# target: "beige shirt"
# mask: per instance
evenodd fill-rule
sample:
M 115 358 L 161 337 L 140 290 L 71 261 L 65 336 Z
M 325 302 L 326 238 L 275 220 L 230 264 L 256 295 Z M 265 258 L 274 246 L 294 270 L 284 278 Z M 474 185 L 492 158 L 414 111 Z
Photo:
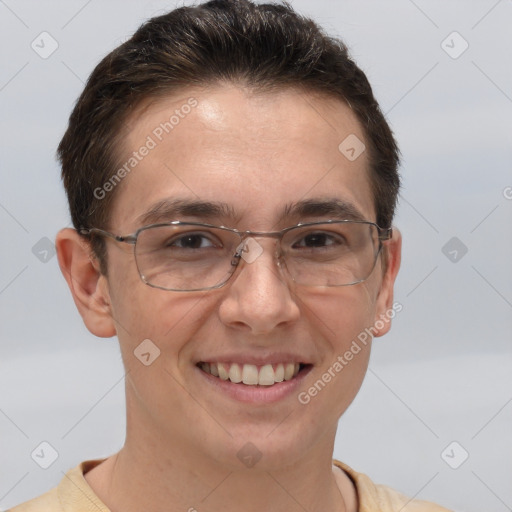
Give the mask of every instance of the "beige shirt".
M 97 496 L 84 478 L 84 474 L 95 466 L 102 462 L 102 460 L 91 460 L 82 463 L 67 473 L 57 487 L 38 497 L 13 508 L 9 512 L 110 512 Z M 355 484 L 359 505 L 358 512 L 450 512 L 449 510 L 429 502 L 409 499 L 404 495 L 386 486 L 374 484 L 366 475 L 357 472 L 337 460 L 333 460 L 333 464 L 345 471 Z

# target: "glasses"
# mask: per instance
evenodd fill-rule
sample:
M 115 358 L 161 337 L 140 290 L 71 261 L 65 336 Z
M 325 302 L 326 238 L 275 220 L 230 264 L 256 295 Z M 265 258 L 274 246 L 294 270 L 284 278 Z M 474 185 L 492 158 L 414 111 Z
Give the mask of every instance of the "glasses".
M 98 228 L 80 229 L 81 235 L 100 235 L 122 242 L 134 245 L 134 257 L 142 281 L 152 287 L 170 291 L 200 291 L 220 288 L 225 285 L 235 272 L 242 258 L 250 264 L 264 251 L 255 238 L 268 237 L 276 239 L 275 255 L 277 263 L 297 285 L 321 287 L 348 286 L 365 281 L 373 271 L 384 241 L 392 238 L 392 228 L 380 228 L 377 224 L 367 221 L 331 220 L 321 222 L 304 223 L 273 232 L 241 231 L 226 227 L 200 223 L 175 221 L 144 226 L 131 235 L 120 236 Z

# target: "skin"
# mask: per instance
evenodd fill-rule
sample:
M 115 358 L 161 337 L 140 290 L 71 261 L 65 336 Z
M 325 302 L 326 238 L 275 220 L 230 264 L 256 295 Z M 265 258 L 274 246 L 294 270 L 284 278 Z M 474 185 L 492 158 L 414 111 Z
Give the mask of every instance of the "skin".
M 357 500 L 351 480 L 331 462 L 338 419 L 357 395 L 368 365 L 370 343 L 306 405 L 299 403 L 296 392 L 272 404 L 240 403 L 204 381 L 195 365 L 198 360 L 218 360 L 218 355 L 237 353 L 268 356 L 281 351 L 313 364 L 297 391 L 305 391 L 348 349 L 358 334 L 375 323 L 393 305 L 393 285 L 399 267 L 401 244 L 397 230 L 385 245 L 389 261 L 384 271 L 380 260 L 368 280 L 357 285 L 328 288 L 296 287 L 275 264 L 273 239 L 257 239 L 265 251 L 252 263 L 243 262 L 226 286 L 216 290 L 179 293 L 150 288 L 140 280 L 130 245 L 108 240 L 108 276 L 101 275 L 87 245 L 73 230 L 65 229 L 57 236 L 59 263 L 87 328 L 98 337 L 118 336 L 126 372 L 127 428 L 126 442 L 120 452 L 85 474 L 90 486 L 112 511 L 152 510 L 247 511 L 357 510 Z M 339 100 L 288 89 L 259 94 L 231 84 L 219 84 L 210 88 L 194 89 L 146 104 L 130 119 L 122 153 L 127 158 L 143 144 L 149 134 L 192 96 L 199 104 L 118 184 L 109 229 L 124 236 L 140 227 L 139 217 L 150 205 L 165 198 L 222 201 L 230 205 L 235 216 L 214 218 L 184 217 L 179 218 L 257 231 L 273 231 L 304 221 L 325 220 L 330 216 L 279 218 L 284 205 L 309 198 L 338 199 L 351 203 L 366 219 L 375 222 L 376 214 L 370 187 L 366 152 L 351 163 L 337 148 L 350 133 L 364 140 L 361 126 L 349 108 Z M 132 353 L 143 339 L 150 339 L 161 350 L 160 357 L 146 367 Z M 238 451 L 250 441 L 263 456 L 252 468 L 246 467 L 237 456 Z M 375 336 L 388 332 L 389 321 Z

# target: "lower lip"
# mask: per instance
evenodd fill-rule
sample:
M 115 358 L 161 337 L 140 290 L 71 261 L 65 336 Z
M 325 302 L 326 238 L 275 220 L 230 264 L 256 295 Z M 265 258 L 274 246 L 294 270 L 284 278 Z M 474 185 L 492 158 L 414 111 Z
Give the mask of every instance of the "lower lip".
M 301 370 L 295 377 L 290 380 L 274 384 L 270 386 L 250 385 L 246 385 L 242 383 L 234 383 L 229 380 L 223 380 L 208 373 L 197 367 L 196 369 L 208 383 L 216 387 L 217 390 L 240 402 L 256 404 L 264 404 L 273 403 L 284 399 L 292 394 L 297 393 L 298 389 L 306 375 L 311 371 L 313 365 L 308 365 Z

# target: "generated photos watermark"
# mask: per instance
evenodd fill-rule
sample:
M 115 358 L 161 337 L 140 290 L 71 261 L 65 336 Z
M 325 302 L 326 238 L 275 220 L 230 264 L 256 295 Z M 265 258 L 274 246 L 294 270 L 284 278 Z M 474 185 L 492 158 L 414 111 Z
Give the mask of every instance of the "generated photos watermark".
M 299 403 L 306 405 L 326 387 L 337 375 L 341 373 L 346 366 L 361 352 L 362 348 L 368 344 L 378 332 L 384 328 L 396 315 L 402 311 L 403 305 L 396 301 L 371 327 L 363 329 L 353 341 L 349 349 L 345 351 L 343 355 L 338 355 L 335 361 L 331 364 L 317 381 L 305 391 L 301 391 L 297 396 Z
M 146 138 L 145 141 L 123 164 L 102 186 L 94 189 L 93 194 L 96 199 L 101 200 L 119 184 L 143 159 L 151 153 L 166 136 L 172 132 L 179 124 L 198 104 L 197 98 L 191 97 L 165 121 L 156 126 Z

